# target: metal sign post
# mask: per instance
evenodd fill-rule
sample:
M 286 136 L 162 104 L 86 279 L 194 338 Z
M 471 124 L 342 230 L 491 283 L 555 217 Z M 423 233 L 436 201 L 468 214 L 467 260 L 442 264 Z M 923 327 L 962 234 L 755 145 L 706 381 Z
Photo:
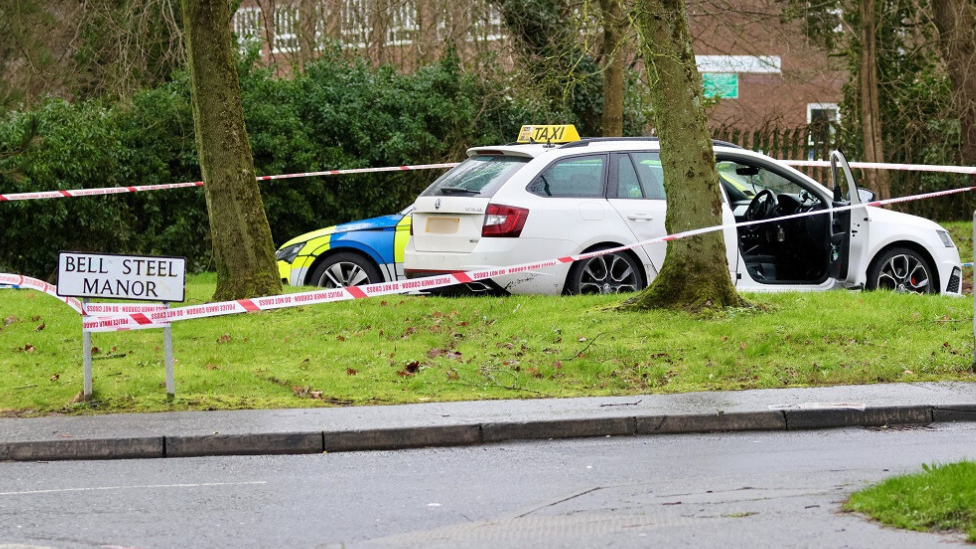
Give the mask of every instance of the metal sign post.
M 86 308 L 93 296 L 125 300 L 161 302 L 161 305 L 140 306 L 132 305 L 117 307 L 149 311 L 169 308 L 171 301 L 182 302 L 185 297 L 185 257 L 127 256 L 111 254 L 94 254 L 79 252 L 62 252 L 59 257 L 57 295 L 64 297 L 81 297 Z M 163 327 L 166 387 L 168 399 L 175 399 L 175 383 L 171 325 L 167 322 L 161 326 L 157 324 L 148 325 L 147 328 Z M 93 391 L 92 374 L 92 340 L 91 331 L 83 327 L 84 381 L 84 401 L 91 401 Z M 94 304 L 103 311 L 113 304 Z M 98 315 L 98 312 L 90 312 L 86 309 L 86 315 Z
M 166 383 L 167 397 L 171 400 L 175 398 L 175 390 L 174 371 L 173 358 L 172 341 L 171 324 L 167 323 L 163 329 L 164 341 L 164 351 L 166 374 Z M 163 306 L 168 309 L 170 305 L 164 301 Z
M 84 380 L 83 395 L 86 402 L 91 399 L 92 391 L 92 340 L 91 331 L 83 331 Z M 82 298 L 83 305 L 89 304 L 89 298 Z
M 974 299 L 974 350 L 972 371 L 976 373 L 976 265 L 974 265 L 974 285 L 973 289 Z M 974 253 L 976 255 L 976 211 L 974 211 L 973 221 Z M 975 258 L 973 262 L 976 262 Z

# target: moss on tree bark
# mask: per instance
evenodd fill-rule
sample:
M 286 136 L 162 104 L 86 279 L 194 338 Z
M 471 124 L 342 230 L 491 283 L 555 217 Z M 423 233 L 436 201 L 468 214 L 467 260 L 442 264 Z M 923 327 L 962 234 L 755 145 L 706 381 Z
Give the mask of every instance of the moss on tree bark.
M 253 160 L 244 121 L 238 75 L 232 54 L 229 3 L 225 0 L 182 0 L 192 99 L 195 134 L 206 195 L 217 274 L 217 288 L 213 298 L 223 300 L 280 294 L 282 289 L 276 263 L 270 229 L 254 173 Z
M 647 69 L 655 121 L 661 145 L 661 158 L 668 203 L 665 225 L 669 234 L 720 224 L 722 219 L 722 206 L 713 150 L 703 105 L 703 85 L 696 64 L 683 0 L 638 0 L 636 8 L 642 53 Z M 650 286 L 620 306 L 625 310 L 640 310 L 654 308 L 668 308 L 698 311 L 702 309 L 745 305 L 733 286 L 727 265 L 725 244 L 721 233 L 711 233 L 687 239 L 669 241 L 666 261 L 658 275 Z

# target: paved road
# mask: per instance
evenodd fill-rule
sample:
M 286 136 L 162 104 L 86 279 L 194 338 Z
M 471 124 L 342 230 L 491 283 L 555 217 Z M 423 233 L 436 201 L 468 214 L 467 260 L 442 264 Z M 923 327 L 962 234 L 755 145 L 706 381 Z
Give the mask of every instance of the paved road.
M 918 470 L 922 464 L 976 457 L 976 423 L 904 428 L 633 437 L 511 443 L 458 448 L 313 455 L 188 458 L 141 460 L 0 463 L 0 549 L 16 544 L 63 548 L 120 547 L 154 548 L 199 547 L 257 548 L 520 547 L 809 547 L 920 548 L 956 546 L 960 538 L 889 530 L 839 511 L 839 503 L 857 487 L 893 474 Z

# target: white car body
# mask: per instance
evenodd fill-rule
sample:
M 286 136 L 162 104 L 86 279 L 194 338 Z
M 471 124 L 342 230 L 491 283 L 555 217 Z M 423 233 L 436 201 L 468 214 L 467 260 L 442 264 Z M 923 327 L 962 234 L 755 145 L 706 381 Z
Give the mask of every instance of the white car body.
M 416 200 L 413 216 L 413 235 L 404 252 L 404 269 L 408 277 L 500 267 L 577 254 L 597 249 L 629 244 L 665 235 L 666 202 L 662 190 L 659 199 L 619 197 L 626 185 L 638 186 L 637 193 L 652 194 L 645 182 L 656 177 L 652 158 L 660 151 L 657 140 L 593 139 L 556 147 L 536 144 L 473 148 L 467 151 L 469 162 L 489 162 L 496 157 L 523 157 L 526 161 L 492 191 L 473 196 L 454 186 L 449 194 L 435 192 L 443 178 L 463 176 L 464 163 L 442 177 Z M 873 287 L 867 276 L 875 268 L 875 285 L 889 286 L 883 276 L 885 267 L 898 274 L 901 260 L 928 263 L 929 271 L 919 288 L 953 295 L 961 292 L 959 253 L 940 225 L 919 217 L 865 205 L 850 210 L 850 230 L 841 238 L 837 232 L 844 214 L 833 212 L 835 197 L 829 189 L 800 172 L 763 155 L 716 142 L 715 157 L 731 179 L 722 184 L 723 225 L 740 221 L 761 187 L 744 183 L 754 176 L 801 192 L 780 194 L 773 202 L 779 209 L 822 209 L 830 212 L 814 216 L 823 220 L 799 225 L 776 224 L 760 236 L 744 236 L 743 229 L 723 229 L 730 275 L 737 288 L 746 291 L 801 291 Z M 566 290 L 572 264 L 562 264 L 553 268 L 493 279 L 494 287 L 511 293 L 560 294 Z M 551 192 L 549 179 L 539 174 L 558 174 L 557 169 L 594 169 L 602 161 L 602 196 L 566 197 L 540 195 Z M 494 206 L 529 210 L 519 235 L 498 237 L 483 236 L 488 208 Z M 664 262 L 666 243 L 634 248 L 631 258 L 638 261 L 643 270 L 642 285 L 651 283 Z M 836 153 L 847 176 L 851 205 L 864 204 L 844 159 Z M 801 249 L 787 240 L 793 232 L 812 245 L 813 258 L 803 258 Z M 783 255 L 759 255 L 751 238 Z M 841 252 L 847 256 L 847 270 L 834 263 Z M 495 215 L 492 220 L 508 223 L 510 219 Z M 892 251 L 910 250 L 887 260 Z M 916 283 L 914 272 L 904 279 Z M 778 260 L 785 262 L 777 275 Z M 743 192 L 737 201 L 730 194 Z M 822 232 L 827 241 L 817 244 Z M 821 255 L 826 263 L 818 267 Z M 884 259 L 884 267 L 875 262 Z

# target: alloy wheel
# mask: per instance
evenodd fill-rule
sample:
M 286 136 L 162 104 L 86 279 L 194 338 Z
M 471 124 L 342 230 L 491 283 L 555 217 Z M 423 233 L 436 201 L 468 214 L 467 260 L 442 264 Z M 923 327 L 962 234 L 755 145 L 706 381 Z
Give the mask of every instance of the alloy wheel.
M 927 267 L 919 258 L 909 254 L 897 254 L 887 259 L 882 265 L 878 274 L 876 284 L 876 288 L 902 292 L 926 293 L 930 291 L 930 275 Z
M 327 288 L 336 288 L 340 287 L 353 286 L 370 283 L 369 277 L 362 267 L 354 262 L 344 261 L 339 261 L 328 267 L 323 273 L 318 282 L 318 285 Z
M 641 281 L 640 276 L 627 259 L 619 254 L 610 254 L 590 259 L 581 270 L 579 281 L 579 294 L 605 294 L 627 292 L 635 292 L 641 288 Z

